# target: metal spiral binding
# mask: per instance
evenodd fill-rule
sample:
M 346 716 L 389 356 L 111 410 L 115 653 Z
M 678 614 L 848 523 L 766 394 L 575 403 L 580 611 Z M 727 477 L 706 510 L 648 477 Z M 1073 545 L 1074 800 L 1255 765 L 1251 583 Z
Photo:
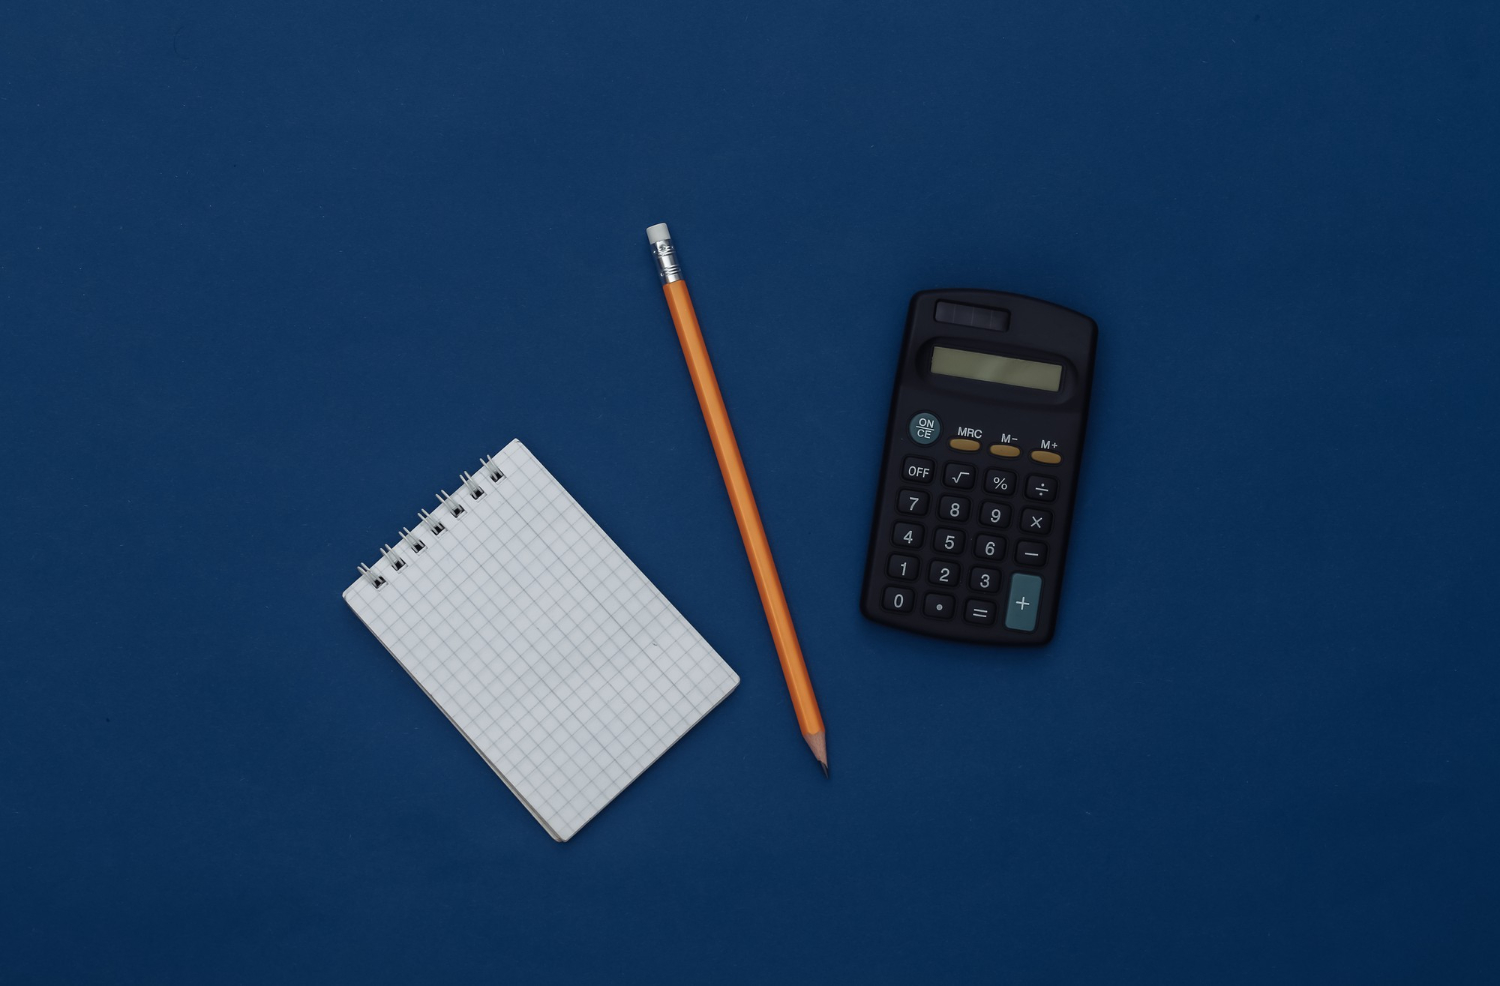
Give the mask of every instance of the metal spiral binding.
M 497 453 L 480 459 L 479 478 L 468 472 L 460 473 L 461 487 L 452 494 L 442 489 L 437 496 L 440 510 L 446 509 L 447 519 L 422 510 L 418 510 L 419 522 L 415 531 L 402 526 L 397 546 L 383 545 L 377 567 L 383 562 L 391 574 L 404 570 L 410 562 L 408 556 L 418 555 L 427 549 L 427 538 L 438 538 L 447 531 L 447 522 L 461 517 L 467 510 L 464 500 L 477 501 L 489 494 L 479 479 L 486 478 L 492 483 L 497 483 L 506 477 L 496 461 Z M 370 566 L 360 563 L 358 570 L 361 576 L 378 590 L 388 583 L 388 577 Z M 467 498 L 458 496 L 460 491 L 467 494 Z

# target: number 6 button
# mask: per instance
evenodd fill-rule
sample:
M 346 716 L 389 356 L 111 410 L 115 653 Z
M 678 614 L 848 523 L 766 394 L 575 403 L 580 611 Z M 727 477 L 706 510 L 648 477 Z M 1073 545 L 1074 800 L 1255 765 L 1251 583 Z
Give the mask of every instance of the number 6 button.
M 981 535 L 976 538 L 975 545 L 975 554 L 979 557 L 987 559 L 997 559 L 1003 557 L 1005 548 L 1005 542 L 1003 538 L 992 535 Z

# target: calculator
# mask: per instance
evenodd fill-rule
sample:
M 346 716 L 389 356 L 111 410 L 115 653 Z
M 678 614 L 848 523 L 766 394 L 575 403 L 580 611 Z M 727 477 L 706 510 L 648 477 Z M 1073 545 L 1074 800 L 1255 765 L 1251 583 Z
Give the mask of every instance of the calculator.
M 949 639 L 990 644 L 1042 644 L 1051 639 L 1055 624 L 1086 423 L 1097 336 L 1094 320 L 1061 306 L 1021 295 L 979 290 L 936 290 L 917 293 L 910 302 L 888 424 L 862 592 L 862 613 L 876 623 Z

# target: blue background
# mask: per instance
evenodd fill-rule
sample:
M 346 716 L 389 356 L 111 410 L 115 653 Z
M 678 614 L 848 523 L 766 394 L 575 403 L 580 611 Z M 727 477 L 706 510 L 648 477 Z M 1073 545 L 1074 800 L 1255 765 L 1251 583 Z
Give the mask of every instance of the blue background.
M 1497 892 L 1496 517 L 1499 12 L 1488 3 L 638 5 L 300 2 L 11 4 L 0 37 L 0 313 L 4 326 L 0 738 L 0 980 L 19 982 L 513 981 L 1115 982 L 1466 981 L 1493 971 Z M 743 676 L 740 690 L 570 844 L 554 845 L 340 601 L 339 592 L 435 491 L 514 436 L 523 438 Z M 959 284 L 1035 294 L 1091 314 L 1102 329 L 1090 437 L 1058 638 L 1042 652 L 993 652 L 882 630 L 859 617 L 856 603 L 894 361 L 909 294 Z M 742 551 L 643 239 L 653 221 L 673 225 L 830 726 L 833 778 L 825 782 L 798 736 Z

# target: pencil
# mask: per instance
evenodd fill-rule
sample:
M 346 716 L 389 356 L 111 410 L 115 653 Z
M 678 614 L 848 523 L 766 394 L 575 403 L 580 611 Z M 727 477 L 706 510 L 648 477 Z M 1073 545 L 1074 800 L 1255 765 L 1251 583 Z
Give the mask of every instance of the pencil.
M 829 770 L 825 728 L 762 523 L 695 312 L 666 223 L 650 226 L 646 234 L 660 275 L 666 300 L 719 464 L 802 734 L 826 776 Z

